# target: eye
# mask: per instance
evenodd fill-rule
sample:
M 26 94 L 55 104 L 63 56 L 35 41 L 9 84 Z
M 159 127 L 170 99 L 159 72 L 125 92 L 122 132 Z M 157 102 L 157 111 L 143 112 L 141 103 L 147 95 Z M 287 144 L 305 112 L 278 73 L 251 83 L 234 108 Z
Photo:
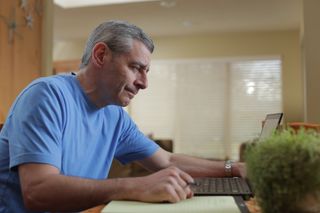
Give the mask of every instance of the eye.
M 136 65 L 132 65 L 134 66 L 131 66 L 132 71 L 137 72 L 141 71 L 140 70 L 140 67 Z

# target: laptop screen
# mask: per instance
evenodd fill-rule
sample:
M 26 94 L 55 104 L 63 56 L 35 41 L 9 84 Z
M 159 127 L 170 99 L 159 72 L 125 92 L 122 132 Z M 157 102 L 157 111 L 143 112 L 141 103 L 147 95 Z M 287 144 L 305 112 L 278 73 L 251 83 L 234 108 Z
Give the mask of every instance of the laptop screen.
M 261 131 L 261 132 L 259 140 L 265 139 L 267 137 L 271 136 L 272 133 L 276 130 L 280 123 L 283 115 L 283 113 L 276 113 L 272 114 L 267 114 L 263 127 Z

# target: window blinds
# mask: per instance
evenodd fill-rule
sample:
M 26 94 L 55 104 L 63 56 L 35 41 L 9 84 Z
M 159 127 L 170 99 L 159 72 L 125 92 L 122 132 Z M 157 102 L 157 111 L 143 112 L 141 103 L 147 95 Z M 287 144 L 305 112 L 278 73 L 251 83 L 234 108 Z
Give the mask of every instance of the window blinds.
M 243 142 L 258 136 L 261 129 L 261 122 L 267 113 L 280 112 L 282 108 L 281 83 L 281 60 L 277 58 L 265 59 L 239 60 L 232 59 L 228 60 L 198 60 L 186 61 L 182 60 L 172 61 L 154 61 L 151 65 L 151 69 L 149 73 L 149 88 L 139 93 L 130 105 L 130 114 L 141 130 L 146 134 L 151 134 L 157 139 L 172 139 L 174 143 L 174 152 L 209 158 L 229 158 L 238 159 L 239 145 Z

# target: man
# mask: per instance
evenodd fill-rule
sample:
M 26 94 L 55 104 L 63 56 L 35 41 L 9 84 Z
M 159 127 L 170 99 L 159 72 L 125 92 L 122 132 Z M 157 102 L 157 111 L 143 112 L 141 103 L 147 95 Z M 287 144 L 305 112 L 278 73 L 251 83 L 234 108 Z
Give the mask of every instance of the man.
M 92 33 L 87 42 L 80 70 L 72 75 L 63 75 L 41 78 L 31 83 L 17 98 L 10 111 L 0 136 L 0 212 L 33 212 L 78 211 L 102 204 L 112 200 L 136 200 L 150 202 L 177 202 L 192 197 L 192 192 L 189 186 L 195 176 L 225 176 L 225 163 L 204 160 L 167 152 L 160 148 L 152 141 L 143 135 L 121 107 L 127 106 L 140 89 L 147 89 L 147 74 L 149 70 L 151 53 L 154 47 L 152 40 L 139 28 L 126 22 L 116 21 L 101 23 Z M 132 178 L 126 178 L 106 179 L 113 157 L 123 163 L 135 161 L 144 167 L 155 172 L 148 176 Z M 244 169 L 242 164 L 234 164 L 232 169 L 233 175 L 240 176 Z

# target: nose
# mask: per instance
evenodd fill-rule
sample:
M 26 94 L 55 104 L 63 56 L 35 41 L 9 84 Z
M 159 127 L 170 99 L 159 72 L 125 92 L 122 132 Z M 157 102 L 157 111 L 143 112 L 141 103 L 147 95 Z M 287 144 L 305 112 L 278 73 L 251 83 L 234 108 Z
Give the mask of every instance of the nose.
M 142 71 L 144 72 L 139 72 L 139 73 L 134 84 L 140 89 L 146 89 L 148 86 L 148 82 L 147 75 L 146 71 Z

